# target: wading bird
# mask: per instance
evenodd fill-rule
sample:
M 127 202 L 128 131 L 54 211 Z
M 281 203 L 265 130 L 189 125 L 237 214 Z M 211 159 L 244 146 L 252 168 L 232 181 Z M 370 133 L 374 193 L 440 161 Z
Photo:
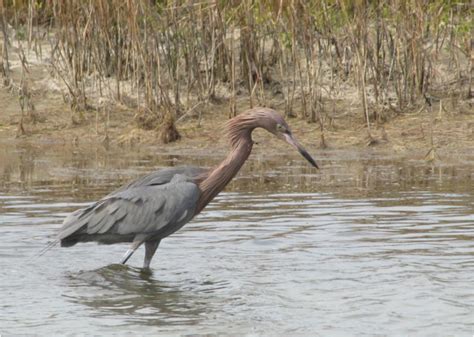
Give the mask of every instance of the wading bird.
M 217 167 L 208 170 L 196 167 L 178 167 L 159 170 L 130 183 L 84 209 L 80 209 L 70 214 L 65 220 L 58 236 L 61 246 L 68 247 L 80 242 L 96 241 L 103 244 L 110 244 L 122 242 L 132 242 L 120 263 L 125 264 L 137 248 L 144 243 L 145 249 L 144 268 L 149 268 L 151 260 L 161 240 L 177 231 L 205 208 L 208 203 L 225 187 L 238 172 L 251 153 L 253 143 L 251 135 L 254 128 L 262 128 L 295 147 L 316 169 L 317 164 L 304 148 L 296 141 L 284 119 L 271 108 L 254 108 L 229 120 L 226 126 L 231 148 L 227 156 Z

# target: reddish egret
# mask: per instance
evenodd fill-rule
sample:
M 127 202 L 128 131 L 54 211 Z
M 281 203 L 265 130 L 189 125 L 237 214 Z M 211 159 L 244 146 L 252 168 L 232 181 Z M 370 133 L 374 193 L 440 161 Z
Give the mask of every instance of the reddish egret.
M 228 121 L 226 126 L 231 148 L 227 156 L 217 167 L 208 170 L 195 167 L 187 167 L 167 168 L 150 174 L 130 183 L 86 208 L 75 211 L 65 219 L 58 237 L 62 247 L 72 246 L 79 242 L 95 241 L 105 244 L 111 244 L 121 242 L 132 242 L 120 263 L 124 264 L 141 244 L 145 244 L 144 268 L 149 268 L 151 260 L 161 240 L 175 232 L 203 210 L 206 205 L 226 186 L 237 173 L 251 153 L 253 143 L 251 135 L 255 128 L 262 128 L 295 147 L 311 165 L 317 168 L 317 164 L 304 148 L 296 141 L 284 119 L 271 108 L 254 108 Z

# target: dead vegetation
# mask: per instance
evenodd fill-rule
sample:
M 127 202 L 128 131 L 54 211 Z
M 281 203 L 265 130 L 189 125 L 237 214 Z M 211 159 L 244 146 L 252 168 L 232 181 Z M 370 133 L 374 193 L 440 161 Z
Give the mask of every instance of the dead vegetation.
M 472 110 L 473 30 L 471 1 L 411 1 L 401 0 L 367 1 L 330 0 L 324 1 L 275 0 L 255 1 L 131 1 L 107 0 L 85 1 L 45 0 L 4 1 L 0 2 L 2 39 L 1 72 L 3 84 L 19 95 L 22 115 L 17 132 L 24 134 L 26 117 L 35 115 L 27 79 L 29 65 L 23 49 L 31 50 L 36 58 L 48 63 L 51 79 L 55 81 L 70 109 L 71 126 L 83 123 L 85 114 L 95 110 L 96 120 L 108 121 L 114 103 L 136 110 L 134 121 L 140 128 L 159 131 L 162 142 L 170 142 L 180 138 L 175 123 L 199 110 L 198 119 L 206 106 L 219 105 L 224 116 L 233 116 L 243 108 L 262 105 L 277 107 L 288 116 L 293 116 L 318 125 L 321 146 L 326 147 L 325 133 L 349 115 L 364 121 L 370 146 L 387 140 L 383 133 L 377 140 L 373 129 L 402 114 L 427 108 L 425 97 L 434 97 L 440 106 L 448 104 L 461 112 Z M 21 61 L 21 79 L 17 82 L 12 76 L 10 67 L 11 53 L 16 53 Z M 108 105 L 107 116 L 104 112 L 103 104 Z

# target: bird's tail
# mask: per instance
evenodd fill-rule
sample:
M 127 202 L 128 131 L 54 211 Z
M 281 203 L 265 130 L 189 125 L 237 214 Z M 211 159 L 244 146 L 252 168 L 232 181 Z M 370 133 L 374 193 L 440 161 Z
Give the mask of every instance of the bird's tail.
M 60 240 L 58 239 L 57 239 L 53 241 L 48 243 L 44 248 L 42 248 L 40 252 L 36 255 L 36 257 L 40 257 L 42 256 L 58 244 L 59 244 Z

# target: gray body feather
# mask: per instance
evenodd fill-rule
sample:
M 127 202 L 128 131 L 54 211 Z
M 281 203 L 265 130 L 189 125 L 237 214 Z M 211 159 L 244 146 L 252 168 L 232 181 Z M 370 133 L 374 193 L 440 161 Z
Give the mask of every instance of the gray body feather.
M 193 180 L 206 170 L 195 167 L 179 167 L 177 168 L 167 168 L 147 175 L 113 192 L 99 201 L 88 207 L 71 213 L 64 221 L 63 226 L 58 236 L 62 246 L 71 246 L 78 242 L 95 241 L 107 244 L 119 242 L 133 242 L 139 237 L 139 241 L 159 240 L 173 233 L 193 218 L 201 191 Z

